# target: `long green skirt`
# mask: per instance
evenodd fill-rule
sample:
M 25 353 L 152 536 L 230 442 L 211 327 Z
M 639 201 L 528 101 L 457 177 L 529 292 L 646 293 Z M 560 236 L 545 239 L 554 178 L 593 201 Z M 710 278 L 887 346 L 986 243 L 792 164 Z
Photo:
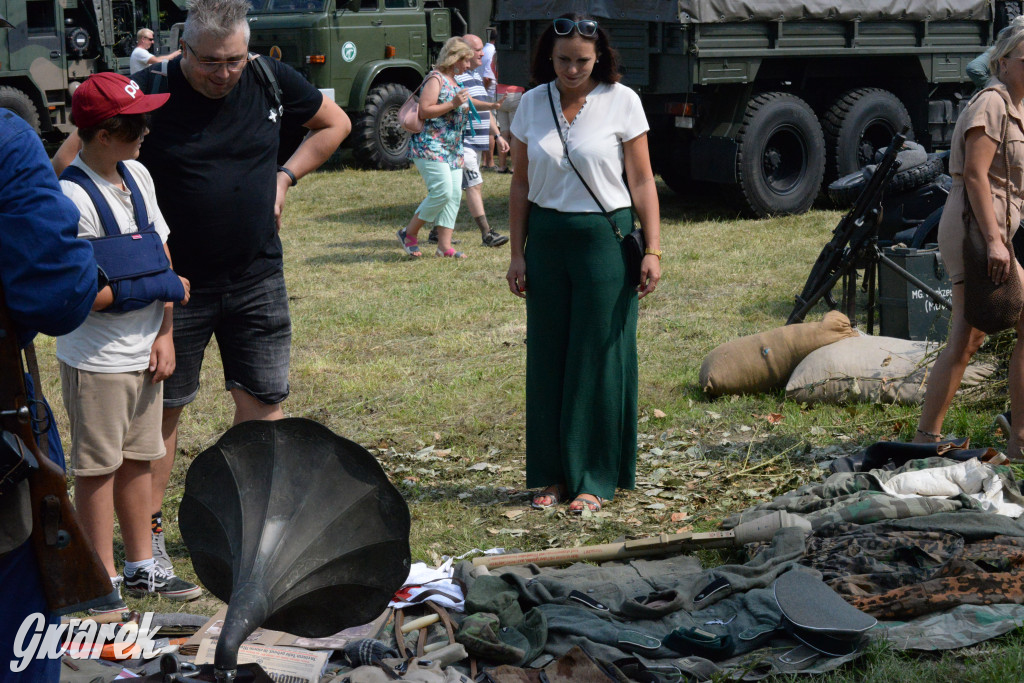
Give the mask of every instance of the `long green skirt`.
M 638 378 L 636 339 L 638 301 L 636 292 L 626 282 L 625 263 L 620 244 L 606 218 L 600 213 L 565 213 L 533 206 L 530 211 L 525 252 L 527 285 L 526 447 L 528 488 L 562 484 L 572 496 L 585 492 L 611 500 L 617 488 L 633 489 L 635 484 Z M 631 230 L 630 209 L 622 209 L 612 215 L 623 235 Z

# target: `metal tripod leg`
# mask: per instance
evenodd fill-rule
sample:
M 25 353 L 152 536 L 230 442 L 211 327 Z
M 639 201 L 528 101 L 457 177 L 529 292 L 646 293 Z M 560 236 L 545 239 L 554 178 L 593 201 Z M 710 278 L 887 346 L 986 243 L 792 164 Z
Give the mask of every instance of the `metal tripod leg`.
M 951 302 L 914 275 L 903 268 L 886 256 L 876 246 L 877 259 L 881 263 L 922 291 L 938 305 L 940 305 L 950 310 L 952 309 Z

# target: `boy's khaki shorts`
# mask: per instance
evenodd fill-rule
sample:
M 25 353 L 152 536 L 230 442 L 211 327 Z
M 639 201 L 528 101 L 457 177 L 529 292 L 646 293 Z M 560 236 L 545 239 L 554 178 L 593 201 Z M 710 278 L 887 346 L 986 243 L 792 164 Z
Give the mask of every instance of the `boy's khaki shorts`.
M 143 461 L 160 459 L 165 453 L 161 430 L 163 383 L 152 383 L 152 373 L 147 370 L 113 373 L 102 373 L 76 369 L 61 362 L 60 369 L 63 399 L 70 420 L 71 440 L 70 454 L 72 473 L 77 476 L 97 476 L 111 473 L 121 465 L 124 458 Z

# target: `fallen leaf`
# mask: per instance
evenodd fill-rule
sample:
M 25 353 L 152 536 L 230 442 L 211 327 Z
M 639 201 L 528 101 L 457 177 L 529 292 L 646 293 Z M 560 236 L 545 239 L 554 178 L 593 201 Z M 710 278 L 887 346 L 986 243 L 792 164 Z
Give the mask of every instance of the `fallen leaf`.
M 483 471 L 489 469 L 490 466 L 489 463 L 484 462 L 480 462 L 470 466 L 466 469 L 469 471 Z
M 655 503 L 645 506 L 646 509 L 653 510 L 662 510 L 666 509 L 666 505 L 662 503 Z
M 705 411 L 708 416 L 712 419 L 714 420 L 718 420 L 721 418 L 721 414 L 713 411 Z
M 503 514 L 507 519 L 515 519 L 525 514 L 526 510 L 524 509 L 512 509 Z
M 671 522 L 679 522 L 685 519 L 688 515 L 688 513 L 684 511 L 685 512 L 680 512 L 672 513 L 671 518 Z
M 654 409 L 652 412 L 653 417 L 660 419 L 667 417 L 667 414 L 663 411 L 659 409 Z
M 766 418 L 769 423 L 774 425 L 779 424 L 783 421 L 784 417 L 781 413 L 769 413 Z
M 433 439 L 435 442 L 441 440 L 441 436 L 439 432 L 434 432 L 433 435 Z

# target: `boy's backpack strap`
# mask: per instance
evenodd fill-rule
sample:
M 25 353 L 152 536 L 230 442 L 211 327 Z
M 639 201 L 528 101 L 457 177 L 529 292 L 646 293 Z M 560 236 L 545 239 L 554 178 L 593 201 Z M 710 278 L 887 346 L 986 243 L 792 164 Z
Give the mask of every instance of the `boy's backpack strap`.
M 106 200 L 96 184 L 83 169 L 70 165 L 60 174 L 60 179 L 76 183 L 83 188 L 95 206 L 102 227 L 107 236 L 116 236 L 121 234 L 118 224 Z
M 135 180 L 123 162 L 117 162 L 117 169 L 130 193 L 136 219 L 136 223 L 138 232 L 144 232 L 154 228 L 149 219 L 144 196 Z
M 283 114 L 282 99 L 282 91 L 277 78 L 273 71 L 266 62 L 265 58 L 258 54 L 249 52 L 250 63 L 254 68 L 253 72 L 257 81 L 264 90 L 270 99 L 273 106 L 279 115 Z

